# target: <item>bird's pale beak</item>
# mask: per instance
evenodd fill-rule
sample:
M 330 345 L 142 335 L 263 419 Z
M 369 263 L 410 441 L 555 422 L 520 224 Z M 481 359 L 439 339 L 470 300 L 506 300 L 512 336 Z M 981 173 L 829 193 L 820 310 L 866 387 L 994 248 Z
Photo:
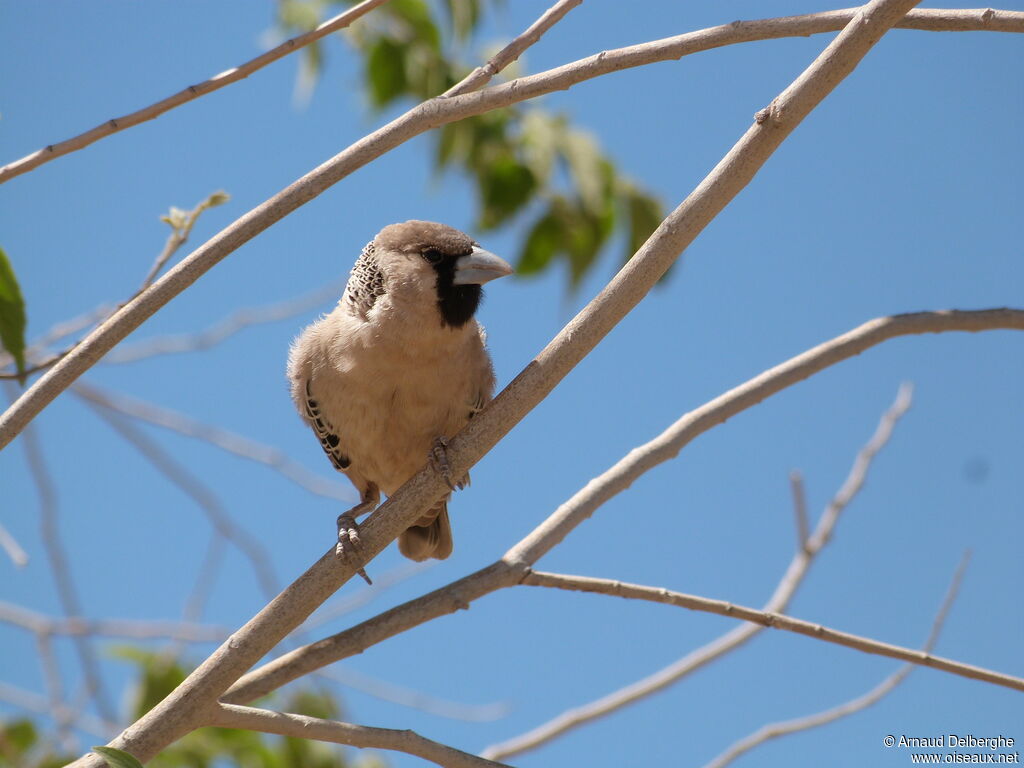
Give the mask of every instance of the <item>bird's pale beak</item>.
M 471 254 L 456 259 L 453 285 L 459 285 L 482 284 L 513 273 L 513 268 L 504 260 L 492 253 L 475 246 Z

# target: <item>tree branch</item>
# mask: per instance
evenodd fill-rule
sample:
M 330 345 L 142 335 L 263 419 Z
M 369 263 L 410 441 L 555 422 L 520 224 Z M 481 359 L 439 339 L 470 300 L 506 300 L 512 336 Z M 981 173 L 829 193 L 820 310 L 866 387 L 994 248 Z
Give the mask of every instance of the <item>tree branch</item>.
M 354 21 L 388 0 L 363 0 L 365 1 L 322 23 L 314 29 L 289 40 L 237 67 L 224 71 L 201 83 L 189 86 L 183 90 L 154 104 L 119 118 L 109 120 L 92 129 L 65 141 L 49 145 L 0 169 L 0 184 L 27 172 L 51 160 L 83 148 L 103 138 L 125 129 L 153 119 L 174 108 L 227 85 L 243 79 L 265 66 L 333 32 L 348 26 Z
M 29 559 L 28 555 L 18 542 L 2 524 L 0 524 L 0 547 L 4 550 L 15 566 L 19 568 L 23 567 L 28 564 Z
M 235 546 L 251 566 L 261 590 L 267 600 L 272 598 L 280 588 L 273 570 L 269 552 L 260 540 L 243 527 L 235 523 L 216 494 L 189 470 L 123 415 L 106 409 L 100 405 L 83 397 L 87 405 L 161 474 L 187 496 L 191 498 L 202 511 L 217 534 Z
M 279 449 L 212 425 L 201 422 L 185 414 L 132 397 L 102 389 L 81 380 L 74 385 L 74 393 L 88 402 L 101 406 L 107 410 L 174 431 L 205 442 L 242 458 L 268 466 L 312 493 L 329 498 L 350 502 L 354 500 L 353 492 L 347 489 L 339 482 L 327 479 L 309 470 Z
M 703 768 L 724 768 L 738 757 L 769 740 L 801 731 L 819 727 L 856 713 L 873 705 L 901 684 L 913 669 L 914 664 L 905 664 L 870 691 L 841 705 L 813 715 L 765 725 L 753 733 L 736 742 Z M 965 552 L 948 588 L 946 595 L 935 618 L 928 638 L 923 648 L 924 652 L 930 652 L 937 640 L 947 615 L 955 600 L 970 557 L 969 552 Z
M 526 49 L 536 43 L 542 35 L 582 2 L 582 0 L 559 0 L 520 35 L 503 48 L 484 65 L 477 68 L 461 81 L 442 94 L 443 99 L 475 91 L 484 87 L 493 77 L 519 58 Z
M 925 651 L 910 649 L 839 631 L 815 623 L 731 603 L 657 588 L 604 579 L 539 572 L 533 571 L 523 580 L 523 584 L 602 594 L 669 604 L 692 610 L 717 614 L 815 638 L 867 653 L 893 658 L 1024 692 L 1024 679 L 945 658 L 934 656 Z
M 162 639 L 171 639 L 197 643 L 222 641 L 229 633 L 226 629 L 202 624 L 124 619 L 90 619 L 79 617 L 60 618 L 46 615 L 0 600 L 0 622 L 11 624 L 32 632 L 54 635 L 118 637 L 141 640 Z
M 228 728 L 244 729 L 305 739 L 312 739 L 362 748 L 374 748 L 398 751 L 414 755 L 447 768 L 502 768 L 503 764 L 484 759 L 425 738 L 410 730 L 397 730 L 362 726 L 299 715 L 221 703 L 211 714 L 211 725 Z
M 77 348 L 34 383 L 0 419 L 0 450 L 42 409 L 122 339 L 234 250 L 359 168 L 414 137 L 439 126 L 555 91 L 611 72 L 684 56 L 695 52 L 741 42 L 835 31 L 854 18 L 854 9 L 829 13 L 819 18 L 814 15 L 734 23 L 650 43 L 605 52 L 555 69 L 463 96 L 430 99 L 368 135 L 235 221 L 193 252 L 153 286 L 87 337 Z M 717 190 L 707 221 L 700 210 L 686 228 L 673 224 L 671 240 L 687 245 L 714 214 L 743 187 L 774 149 L 806 113 L 801 105 L 771 131 L 758 124 L 744 143 L 754 142 L 742 152 L 744 159 L 761 158 L 743 168 L 731 168 L 728 177 L 738 185 L 727 193 L 719 173 L 735 159 L 730 155 L 718 166 L 716 180 L 709 176 L 705 183 Z M 978 11 L 931 12 L 911 17 L 921 28 L 1024 32 L 1024 12 L 982 10 Z M 812 96 L 808 111 L 835 85 L 816 75 L 810 83 L 799 84 L 800 97 Z M 835 68 L 840 80 L 853 68 L 848 61 Z M 708 190 L 703 186 L 694 193 L 702 202 Z
M 886 340 L 910 334 L 1007 329 L 1024 330 L 1024 310 L 998 309 L 971 311 L 953 310 L 915 313 L 875 319 L 775 367 L 690 412 L 657 437 L 632 451 L 579 491 L 495 563 L 421 597 L 401 604 L 348 630 L 290 652 L 241 677 L 222 700 L 238 703 L 256 699 L 303 675 L 352 655 L 420 624 L 467 607 L 474 600 L 496 590 L 516 584 L 522 576 L 522 565 L 531 566 L 606 502 L 631 485 L 648 470 L 677 456 L 680 450 L 698 436 L 778 392 Z M 786 594 L 799 579 L 796 575 L 803 569 L 796 557 L 765 610 L 782 610 L 772 602 Z M 714 643 L 692 654 L 681 668 L 700 666 L 720 654 Z M 737 645 L 760 629 L 749 624 L 720 639 L 724 646 Z M 826 541 L 821 522 L 812 540 Z
M 487 748 L 482 754 L 490 758 L 501 759 L 537 748 L 569 730 L 609 714 L 663 689 L 741 646 L 765 629 L 749 623 L 737 627 L 654 673 L 588 703 L 571 708 L 525 733 Z M 806 576 L 815 557 L 829 540 L 842 512 L 856 494 L 839 492 L 832 500 L 819 520 L 813 536 L 803 533 L 793 558 L 763 610 L 774 613 L 785 611 Z M 883 415 L 872 438 L 858 454 L 842 488 L 861 488 L 871 461 L 891 435 L 893 427 L 910 405 L 910 390 L 902 385 L 895 401 Z M 634 451 L 630 455 L 647 452 L 656 440 Z M 851 478 L 860 476 L 860 482 L 852 485 Z M 598 480 L 610 475 L 611 470 Z
M 39 497 L 40 531 L 62 609 L 70 620 L 82 615 L 81 603 L 74 580 L 71 575 L 59 527 L 57 497 L 52 478 L 34 432 L 29 430 L 22 439 L 27 463 Z M 77 636 L 73 641 L 88 691 L 93 698 L 100 716 L 110 722 L 115 719 L 114 710 L 106 693 L 93 647 L 87 637 Z

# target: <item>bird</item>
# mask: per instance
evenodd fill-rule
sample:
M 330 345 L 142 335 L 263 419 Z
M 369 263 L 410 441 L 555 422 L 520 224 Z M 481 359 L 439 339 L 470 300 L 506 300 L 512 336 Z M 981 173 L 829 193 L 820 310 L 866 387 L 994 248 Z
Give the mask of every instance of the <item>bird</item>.
M 484 329 L 474 318 L 483 296 L 482 284 L 514 272 L 509 264 L 457 229 L 435 222 L 412 220 L 385 226 L 363 250 L 352 269 L 341 299 L 333 310 L 305 328 L 291 345 L 287 370 L 292 400 L 303 421 L 311 428 L 334 468 L 347 476 L 360 495 L 360 503 L 338 516 L 336 554 L 343 559 L 356 559 L 359 551 L 358 518 L 379 506 L 381 493 L 390 496 L 429 461 L 439 470 L 452 492 L 470 483 L 468 475 L 453 483 L 445 454 L 448 439 L 460 430 L 493 396 L 495 378 Z M 450 492 L 399 536 L 399 551 L 410 560 L 446 559 L 454 548 L 447 508 Z

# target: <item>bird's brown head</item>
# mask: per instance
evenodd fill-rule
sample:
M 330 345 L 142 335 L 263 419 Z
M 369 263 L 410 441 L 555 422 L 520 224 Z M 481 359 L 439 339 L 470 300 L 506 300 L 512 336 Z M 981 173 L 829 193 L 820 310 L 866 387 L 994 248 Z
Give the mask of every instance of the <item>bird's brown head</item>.
M 440 223 L 413 220 L 384 227 L 373 241 L 373 255 L 380 267 L 392 280 L 401 278 L 405 283 L 432 288 L 442 324 L 456 328 L 461 327 L 473 317 L 482 299 L 482 283 L 513 273 L 507 262 L 481 248 L 472 238 L 458 230 Z

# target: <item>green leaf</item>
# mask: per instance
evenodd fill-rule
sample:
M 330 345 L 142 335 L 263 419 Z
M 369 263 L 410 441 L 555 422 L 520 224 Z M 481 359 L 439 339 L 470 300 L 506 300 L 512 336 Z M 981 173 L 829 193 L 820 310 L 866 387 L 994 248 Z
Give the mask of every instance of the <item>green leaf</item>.
M 630 259 L 640 248 L 664 219 L 664 212 L 660 201 L 645 192 L 634 188 L 629 190 L 626 207 L 629 220 L 629 233 L 624 261 Z
M 381 108 L 405 93 L 408 86 L 405 63 L 406 48 L 388 37 L 382 37 L 374 43 L 368 56 L 366 74 L 371 104 L 377 108 Z
M 0 741 L 9 757 L 15 757 L 26 754 L 38 741 L 38 736 L 35 725 L 28 718 L 5 723 L 0 729 Z
M 454 36 L 461 40 L 466 39 L 478 24 L 480 16 L 479 0 L 446 0 L 446 8 Z
M 478 179 L 483 205 L 479 223 L 482 229 L 493 229 L 512 216 L 528 203 L 536 187 L 536 180 L 531 171 L 510 155 L 499 158 L 478 172 Z
M 93 746 L 92 751 L 103 757 L 111 768 L 144 768 L 142 764 L 132 755 L 124 751 L 114 748 L 102 746 Z
M 4 250 L 0 247 L 0 344 L 14 358 L 20 383 L 24 385 L 26 376 L 25 343 L 26 314 L 24 300 L 12 266 Z
M 565 236 L 562 221 L 554 211 L 550 210 L 538 220 L 530 231 L 523 246 L 516 268 L 517 275 L 526 275 L 535 274 L 546 268 L 563 246 Z
M 567 162 L 578 192 L 585 208 L 594 213 L 602 212 L 605 202 L 606 167 L 608 163 L 604 160 L 596 143 L 592 137 L 582 131 L 572 131 L 567 134 L 562 144 L 562 153 Z

